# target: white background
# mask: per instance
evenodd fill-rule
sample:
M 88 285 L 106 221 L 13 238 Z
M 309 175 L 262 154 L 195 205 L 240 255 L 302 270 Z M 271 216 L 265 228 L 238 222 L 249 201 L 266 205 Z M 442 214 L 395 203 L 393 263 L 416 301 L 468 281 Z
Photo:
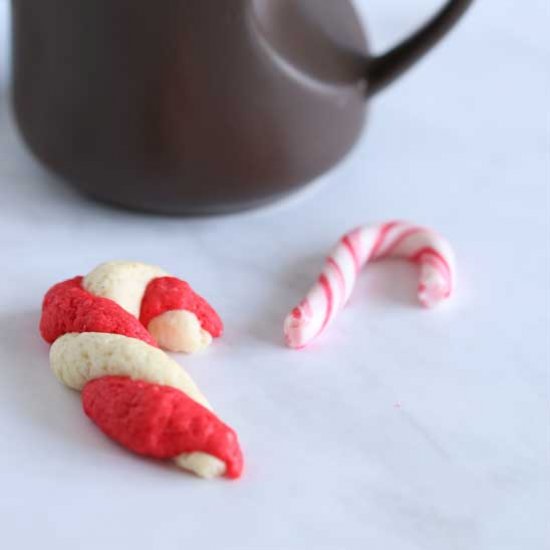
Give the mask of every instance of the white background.
M 182 548 L 219 549 L 541 550 L 548 548 L 549 462 L 549 312 L 548 225 L 550 62 L 547 1 L 481 0 L 452 36 L 413 72 L 373 102 L 369 127 L 358 147 L 345 162 L 310 189 L 283 204 L 242 215 L 205 219 L 170 219 L 126 213 L 91 203 L 42 171 L 18 141 L 6 102 L 6 0 L 0 0 L 0 72 L 4 89 L 0 103 L 0 409 L 0 539 L 3 548 L 109 549 Z M 78 395 L 60 386 L 48 370 L 48 349 L 36 333 L 41 297 L 50 284 L 88 270 L 102 260 L 123 257 L 157 263 L 187 279 L 219 308 L 228 328 L 224 338 L 203 355 L 181 359 L 224 419 L 238 430 L 246 456 L 246 473 L 241 481 L 201 481 L 169 467 L 133 456 L 106 439 L 81 413 Z M 371 266 L 361 280 L 349 306 L 318 345 L 300 354 L 282 347 L 281 324 L 286 312 L 301 296 L 321 268 L 323 256 L 341 233 L 355 225 L 388 218 L 404 218 L 436 227 L 455 244 L 460 267 L 458 292 L 452 305 L 427 313 L 414 302 L 415 268 L 395 262 Z M 440 1 L 360 2 L 377 49 L 388 46 L 413 27 Z

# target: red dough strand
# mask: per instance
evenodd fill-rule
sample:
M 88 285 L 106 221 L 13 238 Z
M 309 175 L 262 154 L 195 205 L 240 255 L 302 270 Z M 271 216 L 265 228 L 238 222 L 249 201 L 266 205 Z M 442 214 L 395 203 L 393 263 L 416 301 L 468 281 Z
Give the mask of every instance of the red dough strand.
M 117 334 L 139 339 L 153 346 L 157 347 L 155 340 L 137 319 L 112 300 L 95 296 L 82 288 L 83 277 L 79 276 L 53 286 L 45 296 L 43 303 L 40 330 L 42 336 L 48 343 L 52 343 L 61 336 L 67 333 L 96 332 Z
M 149 283 L 141 303 L 140 321 L 146 328 L 152 319 L 168 311 L 179 310 L 186 310 L 196 315 L 203 329 L 207 331 L 214 337 L 220 337 L 223 331 L 223 324 L 219 316 L 206 300 L 192 290 L 189 284 L 175 277 L 159 277 Z
M 172 458 L 182 453 L 203 452 L 217 457 L 226 464 L 226 477 L 235 478 L 240 476 L 244 463 L 235 432 L 205 408 L 177 389 L 122 377 L 108 376 L 89 382 L 82 391 L 83 408 L 85 412 L 108 436 L 137 453 L 157 458 Z

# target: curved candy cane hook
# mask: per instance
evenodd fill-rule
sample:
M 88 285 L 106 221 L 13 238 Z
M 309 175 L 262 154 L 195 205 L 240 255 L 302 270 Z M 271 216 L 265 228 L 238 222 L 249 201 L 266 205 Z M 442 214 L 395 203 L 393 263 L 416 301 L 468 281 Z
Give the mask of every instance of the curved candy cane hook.
M 420 280 L 418 288 L 418 297 L 421 304 L 426 307 L 432 307 L 451 296 L 455 278 L 454 254 L 448 242 L 432 230 L 404 222 L 392 221 L 380 225 L 360 227 L 346 234 L 340 241 L 328 258 L 319 279 L 300 303 L 287 317 L 284 324 L 285 341 L 289 347 L 299 349 L 308 345 L 324 331 L 347 302 L 353 289 L 360 270 L 370 261 L 393 257 L 404 258 L 420 265 Z

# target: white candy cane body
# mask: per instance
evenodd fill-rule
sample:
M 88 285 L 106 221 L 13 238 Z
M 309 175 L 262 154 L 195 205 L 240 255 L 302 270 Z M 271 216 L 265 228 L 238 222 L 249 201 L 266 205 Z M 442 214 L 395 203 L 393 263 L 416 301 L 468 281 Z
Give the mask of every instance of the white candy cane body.
M 451 295 L 455 277 L 454 254 L 448 242 L 432 230 L 404 222 L 389 222 L 380 225 L 360 227 L 350 232 L 343 237 L 328 258 L 319 279 L 300 303 L 287 317 L 284 324 L 285 339 L 288 346 L 296 349 L 306 347 L 325 330 L 348 301 L 360 271 L 368 262 L 384 258 L 404 258 L 420 265 L 420 280 L 418 288 L 418 298 L 423 306 L 432 307 Z

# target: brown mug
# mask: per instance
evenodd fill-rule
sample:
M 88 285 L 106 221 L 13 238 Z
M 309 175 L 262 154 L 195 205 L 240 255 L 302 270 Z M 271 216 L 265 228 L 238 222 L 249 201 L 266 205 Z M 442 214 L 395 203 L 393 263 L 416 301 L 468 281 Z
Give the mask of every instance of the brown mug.
M 288 194 L 331 168 L 346 155 L 358 138 L 365 121 L 367 99 L 392 82 L 438 41 L 469 7 L 473 0 L 449 0 L 439 13 L 412 36 L 384 55 L 372 57 L 353 3 L 346 0 L 142 0 L 12 0 L 13 31 L 14 100 L 17 122 L 26 142 L 38 159 L 79 189 L 99 199 L 130 208 L 171 214 L 214 213 L 248 208 Z

